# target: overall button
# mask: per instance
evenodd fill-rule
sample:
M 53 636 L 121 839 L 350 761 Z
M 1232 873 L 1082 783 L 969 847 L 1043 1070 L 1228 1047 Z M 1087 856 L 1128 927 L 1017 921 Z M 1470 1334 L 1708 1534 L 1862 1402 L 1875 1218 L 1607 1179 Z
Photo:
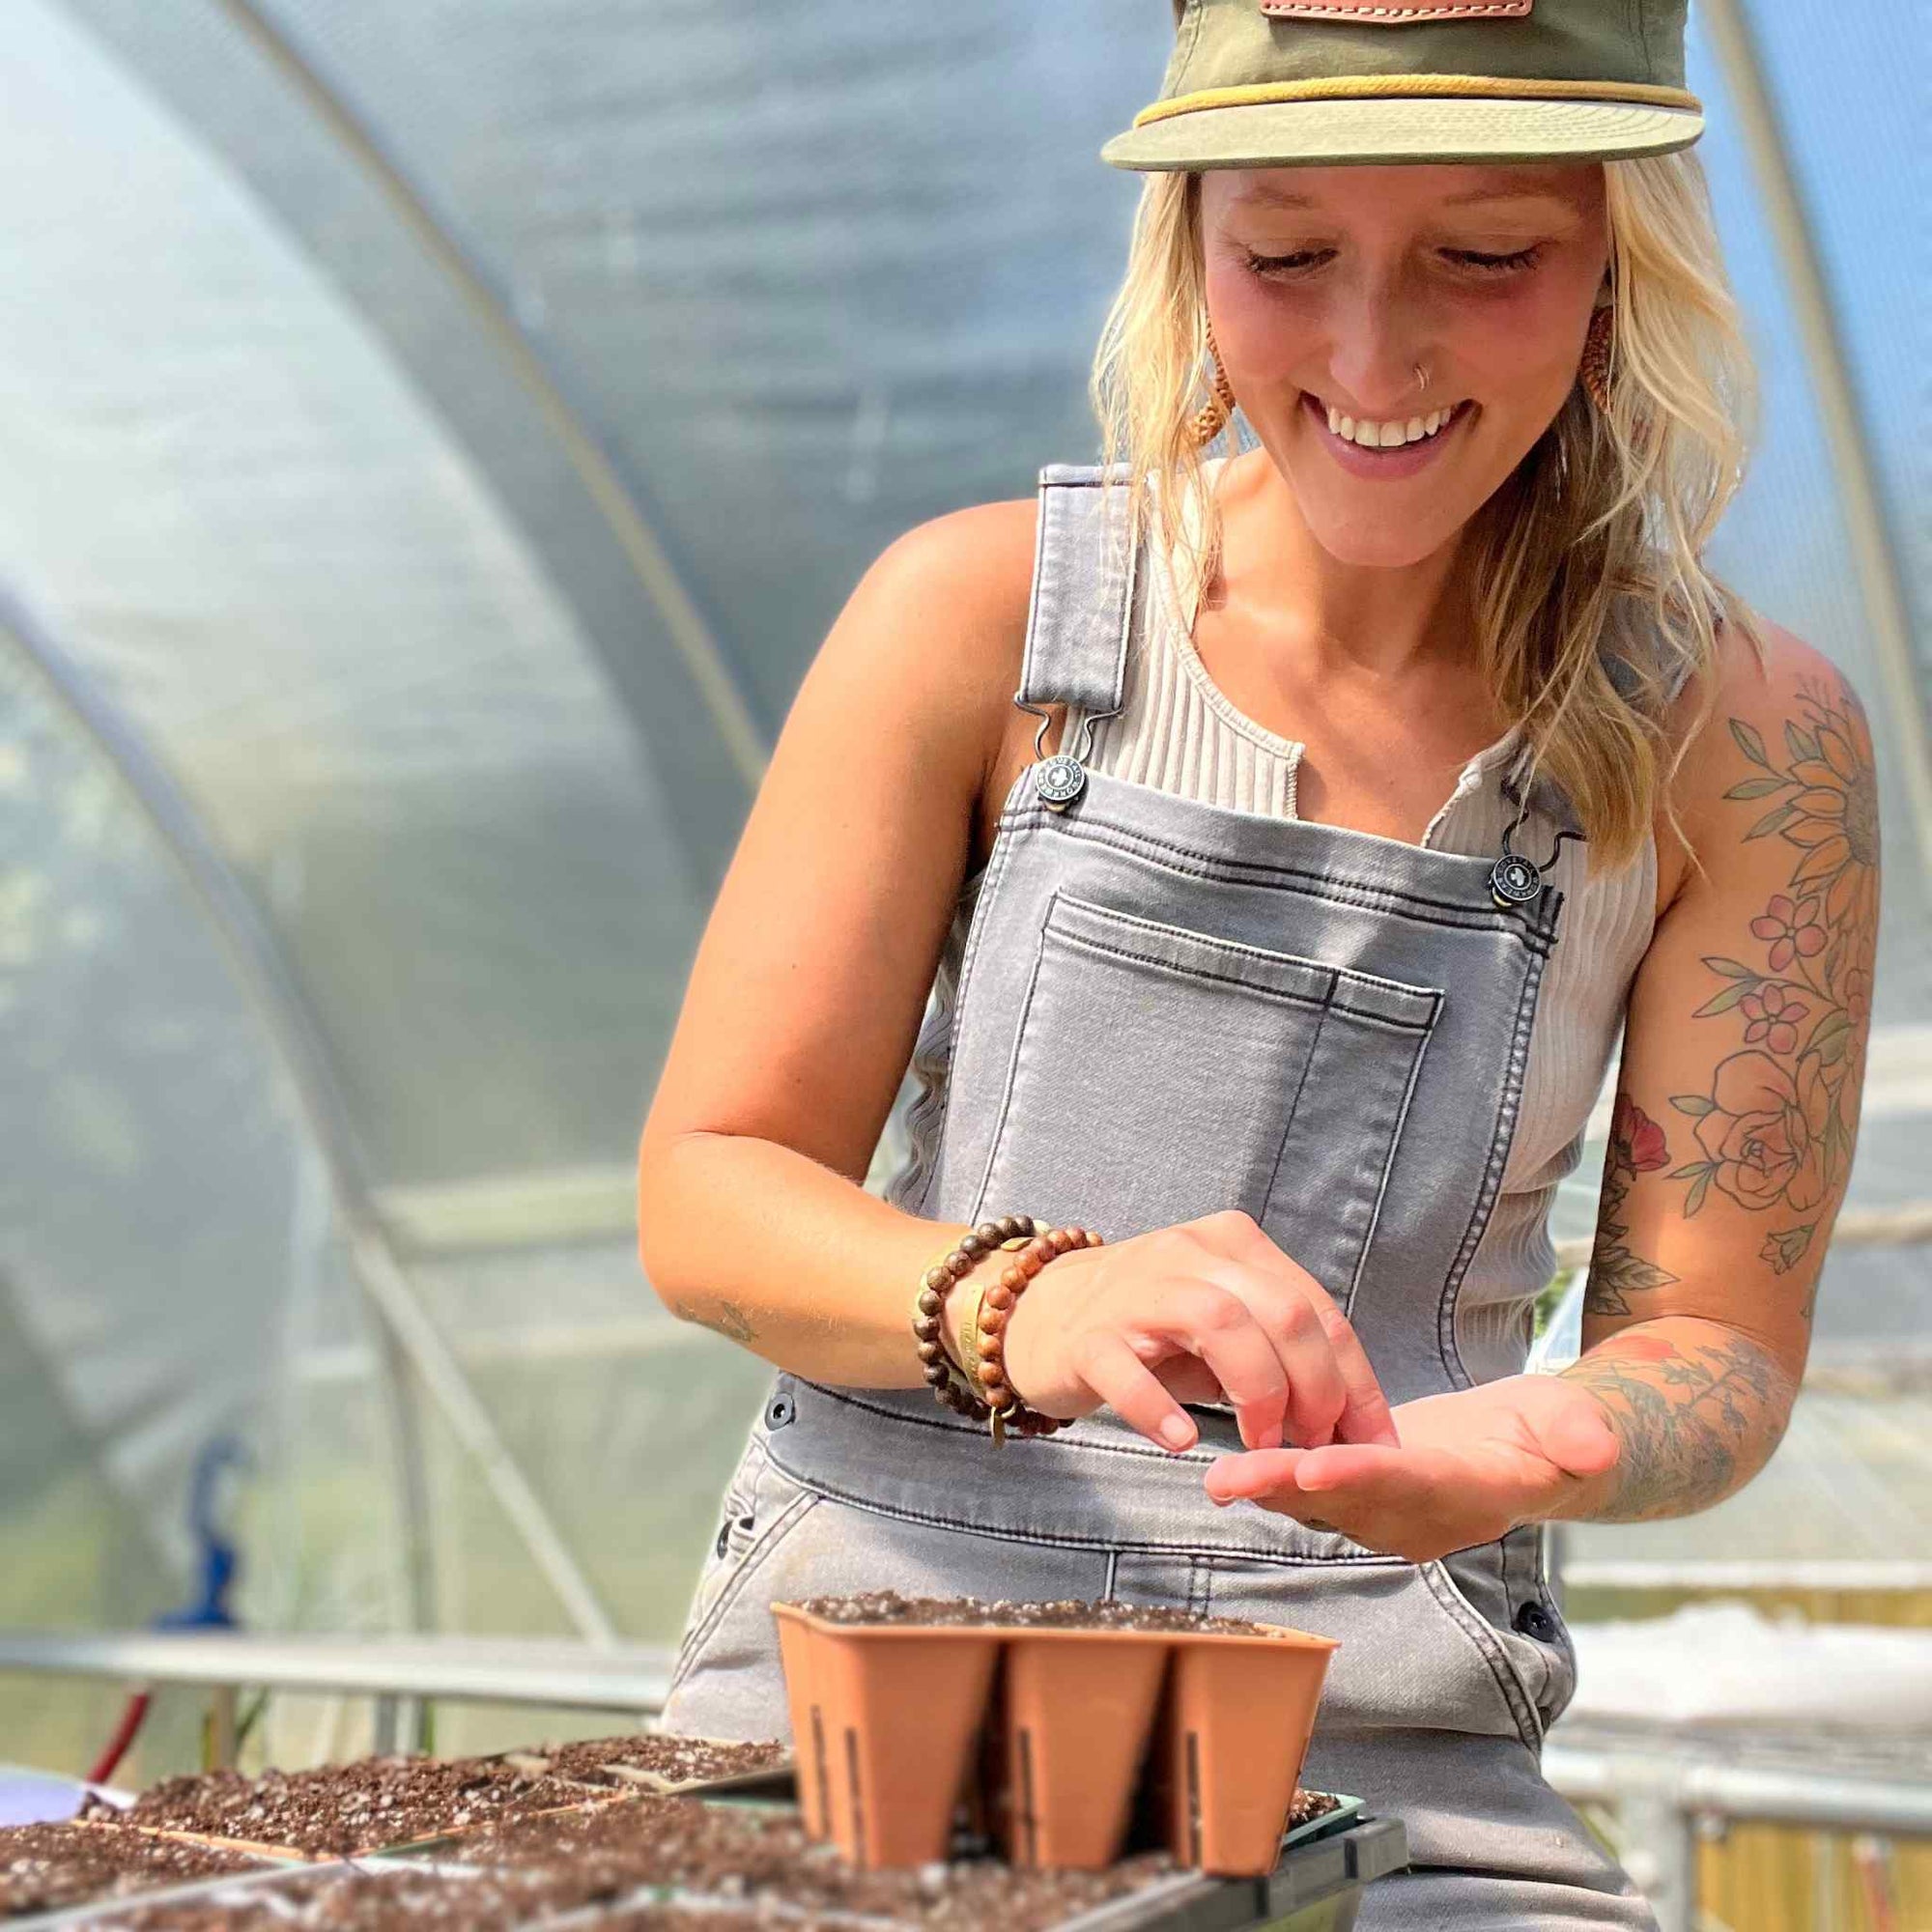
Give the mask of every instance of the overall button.
M 1531 1599 L 1520 1606 L 1514 1617 L 1514 1627 L 1520 1633 L 1541 1642 L 1553 1642 L 1558 1631 L 1553 1616 L 1542 1602 Z
M 779 1393 L 772 1398 L 767 1407 L 766 1418 L 768 1427 L 775 1428 L 786 1426 L 792 1422 L 796 1413 L 794 1400 L 788 1393 Z
M 1037 763 L 1033 768 L 1035 787 L 1038 796 L 1049 808 L 1062 810 L 1079 795 L 1086 785 L 1086 774 L 1079 760 L 1064 752 Z
M 1507 853 L 1495 862 L 1491 874 L 1491 890 L 1495 903 L 1504 909 L 1528 904 L 1540 896 L 1544 888 L 1540 868 L 1520 855 Z

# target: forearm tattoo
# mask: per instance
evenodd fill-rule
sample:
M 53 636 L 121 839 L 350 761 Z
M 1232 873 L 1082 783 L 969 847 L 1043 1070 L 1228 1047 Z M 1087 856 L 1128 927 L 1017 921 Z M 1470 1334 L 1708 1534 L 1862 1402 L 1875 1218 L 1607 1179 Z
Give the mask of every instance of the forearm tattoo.
M 1598 1520 L 1632 1521 L 1690 1514 L 1713 1505 L 1747 1481 L 1766 1462 L 1783 1435 L 1796 1390 L 1775 1355 L 1743 1336 L 1682 1345 L 1651 1331 L 1630 1330 L 1597 1347 L 1562 1374 L 1598 1396 L 1623 1447 L 1609 1500 L 1591 1514 Z

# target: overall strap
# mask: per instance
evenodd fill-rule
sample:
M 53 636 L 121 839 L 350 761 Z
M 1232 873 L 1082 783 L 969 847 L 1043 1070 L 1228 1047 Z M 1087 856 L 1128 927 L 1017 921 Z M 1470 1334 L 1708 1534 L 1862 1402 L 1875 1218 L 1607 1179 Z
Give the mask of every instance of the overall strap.
M 1133 623 L 1138 546 L 1128 544 L 1126 531 L 1127 468 L 1053 464 L 1040 470 L 1036 561 L 1021 680 L 1013 701 L 1024 710 L 1057 702 L 1078 707 L 1088 717 L 1108 716 L 1121 710 L 1124 697 L 1126 658 Z

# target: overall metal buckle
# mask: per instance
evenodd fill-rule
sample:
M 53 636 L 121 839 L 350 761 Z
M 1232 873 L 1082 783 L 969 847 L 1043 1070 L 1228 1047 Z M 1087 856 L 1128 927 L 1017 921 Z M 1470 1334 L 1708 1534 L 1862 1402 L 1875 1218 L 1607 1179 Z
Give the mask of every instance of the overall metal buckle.
M 1492 867 L 1489 883 L 1494 904 L 1505 910 L 1526 906 L 1538 899 L 1546 887 L 1546 874 L 1554 867 L 1565 840 L 1577 838 L 1580 835 L 1569 830 L 1558 830 L 1548 854 L 1540 864 L 1513 849 L 1512 838 L 1521 831 L 1529 812 L 1527 793 L 1519 790 L 1510 780 L 1504 780 L 1503 795 L 1518 807 L 1517 815 L 1503 833 L 1501 854 Z
M 1082 713 L 1077 751 L 1069 753 L 1064 750 L 1049 756 L 1043 753 L 1043 738 L 1051 721 L 1050 713 L 1029 701 L 1017 700 L 1021 708 L 1038 715 L 1039 723 L 1035 735 L 1036 762 L 1033 768 L 1034 788 L 1040 801 L 1053 810 L 1064 811 L 1086 789 L 1087 774 L 1082 759 L 1092 749 L 1094 715 Z

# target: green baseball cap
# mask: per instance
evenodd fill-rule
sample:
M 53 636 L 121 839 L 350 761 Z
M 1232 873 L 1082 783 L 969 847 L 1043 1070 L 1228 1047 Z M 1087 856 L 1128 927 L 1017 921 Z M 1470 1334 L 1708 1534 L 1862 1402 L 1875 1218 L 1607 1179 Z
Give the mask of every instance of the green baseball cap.
M 1150 171 L 1360 162 L 1511 162 L 1623 158 L 1669 152 L 1691 145 L 1703 131 L 1702 102 L 1684 87 L 1683 43 L 1687 0 L 1434 0 L 1429 4 L 1376 4 L 1374 0 L 1175 0 L 1177 39 L 1159 98 L 1101 152 L 1117 167 Z

